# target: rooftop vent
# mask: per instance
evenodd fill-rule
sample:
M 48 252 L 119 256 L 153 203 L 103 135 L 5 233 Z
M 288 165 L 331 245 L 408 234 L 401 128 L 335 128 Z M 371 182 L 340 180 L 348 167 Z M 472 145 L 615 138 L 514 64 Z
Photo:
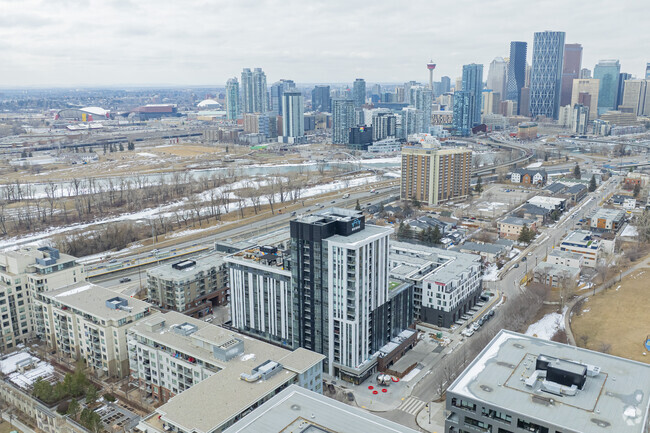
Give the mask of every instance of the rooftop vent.
M 587 366 L 571 361 L 566 360 L 544 355 L 540 355 L 536 362 L 536 370 L 546 371 L 546 382 L 552 382 L 561 386 L 570 388 L 575 385 L 578 389 L 583 389 L 587 375 Z M 552 385 L 548 385 L 552 388 L 555 389 Z
M 128 300 L 124 298 L 120 297 L 113 297 L 115 298 L 108 299 L 106 302 L 106 306 L 110 309 L 114 310 L 118 310 L 118 309 L 130 312 L 132 308 L 128 306 Z
M 261 379 L 267 380 L 268 379 L 282 370 L 283 366 L 279 363 L 271 360 L 268 360 L 256 367 L 252 370 L 251 374 L 243 373 L 240 376 L 241 380 L 248 382 L 255 382 Z
M 179 262 L 172 264 L 172 268 L 178 270 L 182 270 L 190 268 L 196 265 L 196 261 L 192 260 L 184 260 Z
M 188 336 L 192 334 L 198 330 L 198 326 L 188 323 L 189 322 L 184 322 L 184 323 L 174 326 L 172 329 L 174 333 L 185 336 Z

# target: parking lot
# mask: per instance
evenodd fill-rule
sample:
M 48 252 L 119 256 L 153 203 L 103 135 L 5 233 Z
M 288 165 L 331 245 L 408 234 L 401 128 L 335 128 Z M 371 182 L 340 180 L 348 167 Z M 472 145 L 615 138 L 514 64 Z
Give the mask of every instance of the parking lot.
M 466 214 L 481 218 L 496 218 L 515 208 L 537 193 L 537 189 L 527 188 L 521 188 L 516 186 L 503 184 L 494 184 L 486 188 L 482 193 L 480 197 L 475 199 L 465 210 Z

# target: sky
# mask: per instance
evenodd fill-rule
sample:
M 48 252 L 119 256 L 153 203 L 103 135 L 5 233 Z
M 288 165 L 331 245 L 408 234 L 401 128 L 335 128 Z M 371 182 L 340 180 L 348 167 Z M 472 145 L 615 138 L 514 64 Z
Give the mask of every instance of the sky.
M 648 16 L 644 0 L 493 0 L 487 1 L 453 0 L 325 0 L 0 0 L 0 87 L 54 87 L 196 85 L 223 87 L 228 77 L 239 76 L 243 67 L 261 67 L 266 72 L 268 85 L 282 78 L 292 79 L 298 83 L 352 83 L 357 76 L 371 83 L 401 83 L 411 80 L 428 82 L 427 62 L 431 59 L 438 65 L 433 79 L 446 75 L 453 80 L 460 75 L 463 63 L 483 63 L 485 80 L 489 63 L 497 56 L 508 57 L 510 40 L 528 41 L 528 58 L 530 63 L 534 31 L 566 31 L 566 43 L 581 43 L 583 47 L 583 66 L 592 69 L 599 59 L 620 59 L 622 71 L 641 78 L 650 59 L 650 39 L 647 28 Z

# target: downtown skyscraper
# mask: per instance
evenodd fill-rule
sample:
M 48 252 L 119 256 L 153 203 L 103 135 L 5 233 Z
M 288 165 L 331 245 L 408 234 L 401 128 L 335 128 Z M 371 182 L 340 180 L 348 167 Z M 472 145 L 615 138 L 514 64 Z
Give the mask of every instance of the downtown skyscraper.
M 227 80 L 226 85 L 226 114 L 228 120 L 236 120 L 240 113 L 240 103 L 239 84 L 237 78 L 232 78 Z
M 535 33 L 534 38 L 532 62 L 530 93 L 530 113 L 532 117 L 541 116 L 557 119 L 559 112 L 564 53 L 565 32 L 544 31 Z
M 565 44 L 564 52 L 563 67 L 560 102 L 560 106 L 565 106 L 571 104 L 573 79 L 578 79 L 580 75 L 582 56 L 582 45 L 578 44 Z
M 354 107 L 359 108 L 363 106 L 365 102 L 366 94 L 366 83 L 364 79 L 357 78 L 353 84 L 352 94 L 354 102 Z
M 355 116 L 354 101 L 351 99 L 337 98 L 332 100 L 332 142 L 335 144 L 349 144 L 349 133 L 351 128 L 355 126 Z
M 311 91 L 312 109 L 314 111 L 331 113 L 331 108 L 330 85 L 318 85 Z
M 618 60 L 601 60 L 594 68 L 593 77 L 600 80 L 600 84 L 598 100 L 598 116 L 608 111 L 615 110 L 618 93 L 618 89 L 620 69 L 620 64 Z
M 266 75 L 261 68 L 256 68 L 252 71 L 248 68 L 244 68 L 241 75 L 241 87 L 242 109 L 243 113 L 262 113 L 268 111 L 269 106 L 268 99 Z
M 513 41 L 510 44 L 510 54 L 508 68 L 506 91 L 506 95 L 501 98 L 517 102 L 517 113 L 521 115 L 521 89 L 525 87 L 526 77 L 526 68 L 527 42 Z M 525 111 L 529 110 L 527 107 Z
M 454 125 L 462 130 L 464 135 L 469 135 L 467 132 L 473 127 L 481 123 L 481 111 L 483 83 L 483 64 L 469 64 L 463 66 L 462 81 L 462 92 L 469 94 L 467 95 L 459 95 L 458 101 L 454 96 L 454 114 L 458 111 L 464 113 L 461 117 L 462 123 L 457 124 L 455 121 Z M 465 108 L 459 105 L 467 105 Z
M 281 102 L 283 109 L 282 121 L 283 125 L 283 136 L 293 138 L 291 139 L 299 138 L 304 136 L 304 103 L 302 93 L 298 91 L 283 91 Z
M 296 86 L 293 80 L 280 79 L 280 81 L 276 82 L 271 85 L 270 94 L 271 110 L 275 111 L 279 115 L 283 115 L 283 102 L 282 97 L 283 93 L 287 91 L 294 90 Z
M 490 64 L 487 77 L 487 88 L 492 90 L 493 93 L 498 93 L 501 100 L 505 98 L 507 78 L 508 63 L 501 57 L 496 57 Z

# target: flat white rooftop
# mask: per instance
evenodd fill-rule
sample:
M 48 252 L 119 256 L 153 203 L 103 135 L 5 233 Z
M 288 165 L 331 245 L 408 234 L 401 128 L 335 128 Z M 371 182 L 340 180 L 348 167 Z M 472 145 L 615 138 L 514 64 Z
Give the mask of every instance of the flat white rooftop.
M 502 330 L 486 347 L 448 389 L 448 393 L 503 408 L 531 420 L 537 420 L 562 427 L 562 431 L 628 433 L 642 433 L 647 422 L 650 403 L 650 365 L 614 356 Z M 533 387 L 525 383 L 535 372 L 536 361 L 540 354 L 588 366 L 596 366 L 601 369 L 597 375 L 587 377 L 584 387 L 573 396 L 552 394 L 542 390 L 541 380 L 533 381 Z

